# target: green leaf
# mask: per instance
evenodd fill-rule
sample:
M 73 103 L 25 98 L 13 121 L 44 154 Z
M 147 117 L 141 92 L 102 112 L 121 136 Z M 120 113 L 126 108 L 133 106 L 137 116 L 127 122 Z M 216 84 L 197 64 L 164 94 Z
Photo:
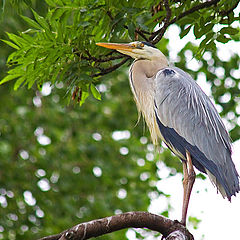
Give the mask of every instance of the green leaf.
M 133 22 L 130 22 L 129 26 L 128 24 L 128 32 L 130 37 L 134 42 L 135 38 L 135 33 L 136 27 L 134 23 Z
M 81 99 L 80 104 L 80 106 L 82 106 L 89 95 L 89 92 L 87 91 L 82 91 Z
M 25 21 L 32 27 L 36 29 L 38 29 L 42 30 L 43 29 L 38 23 L 31 19 L 25 16 L 21 15 L 21 16 L 24 20 Z
M 180 36 L 180 38 L 182 38 L 188 34 L 192 26 L 190 24 L 188 27 L 181 31 Z
M 49 25 L 45 19 L 41 16 L 36 13 L 38 12 L 35 12 L 32 8 L 32 11 L 36 20 L 44 29 L 48 29 L 49 31 Z
M 0 85 L 2 85 L 2 84 L 17 78 L 21 76 L 21 74 L 11 74 L 13 75 L 8 75 L 0 81 Z
M 154 14 L 152 18 L 148 20 L 145 24 L 148 25 L 154 22 L 155 21 L 157 21 L 155 20 L 161 17 L 165 16 L 165 12 L 164 11 L 160 11 L 158 12 L 155 14 Z
M 194 26 L 194 34 L 196 38 L 200 38 L 200 30 L 199 32 L 200 29 L 198 24 L 196 23 Z
M 6 40 L 1 39 L 1 41 L 5 42 L 5 43 L 14 48 L 18 50 L 20 48 L 18 46 L 11 42 Z
M 8 33 L 7 31 L 7 34 L 10 40 L 11 40 L 17 44 L 18 46 L 22 46 L 28 44 L 28 42 L 24 39 L 23 38 L 12 33 Z
M 95 99 L 96 98 L 97 100 L 101 100 L 101 95 L 93 83 L 92 85 L 91 83 L 90 88 L 92 93 Z
M 68 11 L 65 9 L 61 8 L 57 8 L 52 11 L 52 15 L 51 19 L 56 20 L 58 20 L 62 15 L 65 11 Z
M 216 40 L 223 43 L 226 43 L 232 39 L 226 37 L 223 35 L 219 35 Z
M 14 85 L 14 89 L 15 91 L 18 90 L 18 89 L 25 80 L 25 76 L 23 76 L 17 80 Z
M 51 7 L 56 7 L 57 6 L 55 2 L 52 0 L 45 0 L 46 3 Z
M 230 27 L 223 27 L 220 31 L 221 34 L 225 34 L 234 35 L 238 33 L 240 31 L 238 29 Z

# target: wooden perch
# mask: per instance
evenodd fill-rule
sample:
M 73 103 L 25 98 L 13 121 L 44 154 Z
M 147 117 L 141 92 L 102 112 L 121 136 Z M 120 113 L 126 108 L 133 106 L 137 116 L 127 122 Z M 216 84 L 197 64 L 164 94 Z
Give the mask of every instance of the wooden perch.
M 89 222 L 81 223 L 69 229 L 64 231 L 60 234 L 48 236 L 38 240 L 81 240 L 88 239 L 127 228 L 147 228 L 154 231 L 161 233 L 166 240 L 192 240 L 194 239 L 192 235 L 182 224 L 175 220 L 175 221 L 169 219 L 165 217 L 146 212 L 129 212 L 120 214 L 113 216 L 95 220 Z

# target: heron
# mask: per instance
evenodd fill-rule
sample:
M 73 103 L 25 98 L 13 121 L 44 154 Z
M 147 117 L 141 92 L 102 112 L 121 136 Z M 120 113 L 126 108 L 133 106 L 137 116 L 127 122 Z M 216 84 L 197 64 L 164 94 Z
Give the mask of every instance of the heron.
M 239 176 L 231 157 L 232 149 L 231 144 L 231 140 L 220 116 L 210 99 L 193 79 L 189 74 L 179 68 L 169 65 L 168 61 L 164 54 L 152 44 L 147 42 L 136 41 L 127 44 L 117 43 L 97 43 L 98 46 L 116 50 L 121 53 L 132 57 L 134 60 L 129 70 L 129 79 L 130 85 L 138 110 L 143 116 L 150 131 L 152 141 L 156 146 L 162 140 L 173 153 L 181 159 L 183 166 L 183 199 L 181 224 L 186 225 L 187 212 L 192 189 L 196 176 L 194 167 L 204 174 L 207 174 L 213 184 L 225 199 L 226 197 L 230 202 L 232 196 L 236 196 L 240 189 L 239 184 Z

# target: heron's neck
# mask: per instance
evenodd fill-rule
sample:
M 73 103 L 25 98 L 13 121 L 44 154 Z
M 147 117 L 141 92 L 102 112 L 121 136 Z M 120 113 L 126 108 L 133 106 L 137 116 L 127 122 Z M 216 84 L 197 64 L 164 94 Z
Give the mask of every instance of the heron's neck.
M 142 113 L 150 130 L 151 136 L 155 145 L 158 141 L 158 134 L 157 136 L 158 131 L 156 125 L 154 109 L 155 84 L 154 79 L 158 71 L 168 66 L 167 60 L 152 61 L 148 60 L 136 60 L 130 69 L 130 81 L 131 89 L 134 95 L 135 100 L 137 105 L 138 111 Z
M 142 80 L 145 76 L 145 80 L 147 78 L 154 78 L 159 70 L 164 68 L 168 66 L 168 62 L 165 56 L 164 57 L 151 60 L 141 59 L 137 60 L 133 63 L 132 70 L 134 74 L 133 75 L 140 77 Z

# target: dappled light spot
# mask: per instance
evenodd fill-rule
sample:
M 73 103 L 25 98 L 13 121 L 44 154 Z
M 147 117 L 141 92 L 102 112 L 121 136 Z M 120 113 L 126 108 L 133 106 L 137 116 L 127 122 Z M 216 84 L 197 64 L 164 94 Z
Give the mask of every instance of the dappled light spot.
M 203 59 L 207 61 L 211 60 L 212 58 L 212 53 L 210 51 L 206 51 L 203 55 Z
M 131 131 L 125 130 L 123 131 L 114 131 L 112 134 L 112 138 L 116 141 L 127 139 L 129 139 L 131 135 L 130 132 Z
M 154 154 L 152 153 L 147 153 L 146 155 L 146 159 L 149 161 L 153 161 L 154 159 Z
M 140 179 L 141 181 L 145 181 L 150 177 L 150 173 L 148 172 L 144 172 L 140 174 Z
M 120 179 L 120 184 L 122 185 L 127 184 L 128 180 L 126 177 L 124 177 Z
M 167 167 L 162 161 L 159 161 L 156 163 L 157 169 L 158 167 L 157 174 L 160 179 L 166 178 L 170 175 L 171 171 L 171 168 Z
M 25 160 L 29 158 L 29 155 L 27 151 L 25 150 L 20 150 L 20 155 L 23 160 Z
M 120 214 L 122 214 L 122 210 L 118 209 L 117 208 L 114 212 L 115 215 Z
M 6 208 L 8 205 L 7 200 L 5 196 L 0 195 L 0 205 L 4 208 Z
M 50 181 L 53 183 L 57 183 L 59 179 L 59 175 L 60 176 L 58 172 L 53 172 L 50 178 Z
M 44 146 L 51 144 L 51 139 L 45 135 L 41 135 L 37 137 L 37 141 L 40 142 L 38 143 Z
M 46 175 L 46 171 L 42 169 L 38 169 L 35 174 L 36 176 L 40 178 L 41 177 L 45 176 Z
M 43 135 L 44 131 L 45 130 L 41 127 L 37 127 L 35 131 L 34 130 L 34 134 L 35 136 L 39 136 Z
M 43 96 L 47 96 L 51 94 L 52 88 L 50 82 L 47 82 L 43 84 L 42 88 L 41 93 Z
M 72 169 L 73 173 L 76 174 L 80 173 L 80 167 L 76 166 L 75 165 Z
M 27 190 L 28 191 L 24 191 L 23 195 L 24 197 L 24 201 L 30 206 L 34 206 L 36 204 L 36 200 L 33 196 L 31 192 Z
M 217 78 L 217 79 L 214 80 L 214 85 L 218 87 L 219 86 L 221 85 L 221 80 Z
M 104 84 L 100 84 L 96 86 L 99 91 L 99 92 L 103 93 L 107 91 L 107 86 Z
M 54 103 L 58 103 L 60 100 L 60 99 L 59 95 L 56 94 L 52 96 L 52 99 Z
M 83 207 L 82 206 L 76 214 L 77 217 L 79 218 L 83 218 L 86 213 L 87 213 L 88 209 L 84 206 Z
M 40 148 L 38 152 L 39 152 L 39 154 L 43 156 L 46 155 L 46 150 L 44 148 Z
M 22 225 L 20 228 L 22 232 L 25 232 L 29 230 L 29 227 L 26 225 Z
M 221 105 L 217 104 L 215 104 L 216 110 L 217 108 L 218 113 L 221 113 L 223 111 L 223 107 Z
M 94 133 L 92 134 L 92 138 L 96 141 L 101 141 L 102 139 L 102 138 L 101 134 L 96 132 L 97 133 Z
M 227 113 L 227 119 L 230 120 L 234 120 L 235 118 L 235 113 L 231 111 Z
M 29 221 L 33 223 L 36 223 L 37 220 L 35 216 L 33 215 L 29 215 L 28 218 Z
M 119 151 L 121 155 L 127 155 L 129 152 L 128 148 L 126 147 L 121 147 Z
M 143 144 L 146 144 L 148 141 L 147 137 L 143 136 L 140 138 L 140 142 Z
M 153 149 L 155 149 L 153 143 L 152 145 L 151 143 L 147 145 L 147 150 L 151 152 L 155 150 Z
M 39 218 L 43 218 L 44 217 L 44 213 L 39 207 L 36 211 L 36 216 Z
M 218 100 L 219 100 L 220 103 L 228 103 L 231 99 L 231 94 L 228 92 L 227 91 L 224 95 L 220 96 Z
M 225 69 L 222 67 L 216 67 L 215 69 L 215 73 L 218 78 L 223 79 L 225 75 Z
M 148 193 L 148 197 L 152 200 L 157 199 L 159 197 L 159 193 L 156 191 L 152 191 Z
M 89 195 L 87 198 L 87 199 L 90 203 L 94 203 L 95 199 L 93 195 Z
M 224 82 L 224 87 L 227 88 L 231 88 L 235 87 L 236 83 L 237 82 L 233 81 L 233 79 L 229 77 L 227 77 Z
M 43 191 L 49 191 L 51 187 L 50 188 L 49 180 L 46 178 L 42 178 L 44 179 L 39 180 L 37 184 L 39 188 Z
M 16 214 L 10 213 L 6 216 L 11 220 L 13 221 L 17 221 L 18 220 L 18 216 Z
M 239 80 L 240 76 L 239 78 L 240 74 L 240 68 L 238 69 L 231 69 L 230 72 L 231 76 L 236 79 Z
M 12 191 L 8 191 L 7 190 L 6 195 L 8 198 L 13 198 L 14 197 L 14 193 Z
M 42 102 L 40 97 L 39 96 L 35 96 L 34 98 L 33 96 L 33 104 L 37 107 L 41 107 L 42 106 Z
M 117 196 L 119 199 L 123 199 L 126 198 L 127 194 L 127 191 L 124 189 L 123 188 L 119 189 L 119 191 L 117 192 Z
M 97 177 L 98 177 L 102 176 L 102 172 L 101 168 L 96 166 L 96 167 L 93 168 L 93 174 Z
M 140 157 L 137 161 L 138 166 L 139 166 L 141 167 L 145 165 L 145 160 L 141 158 Z
M 65 86 L 64 85 L 62 81 L 55 83 L 56 88 L 61 89 Z

